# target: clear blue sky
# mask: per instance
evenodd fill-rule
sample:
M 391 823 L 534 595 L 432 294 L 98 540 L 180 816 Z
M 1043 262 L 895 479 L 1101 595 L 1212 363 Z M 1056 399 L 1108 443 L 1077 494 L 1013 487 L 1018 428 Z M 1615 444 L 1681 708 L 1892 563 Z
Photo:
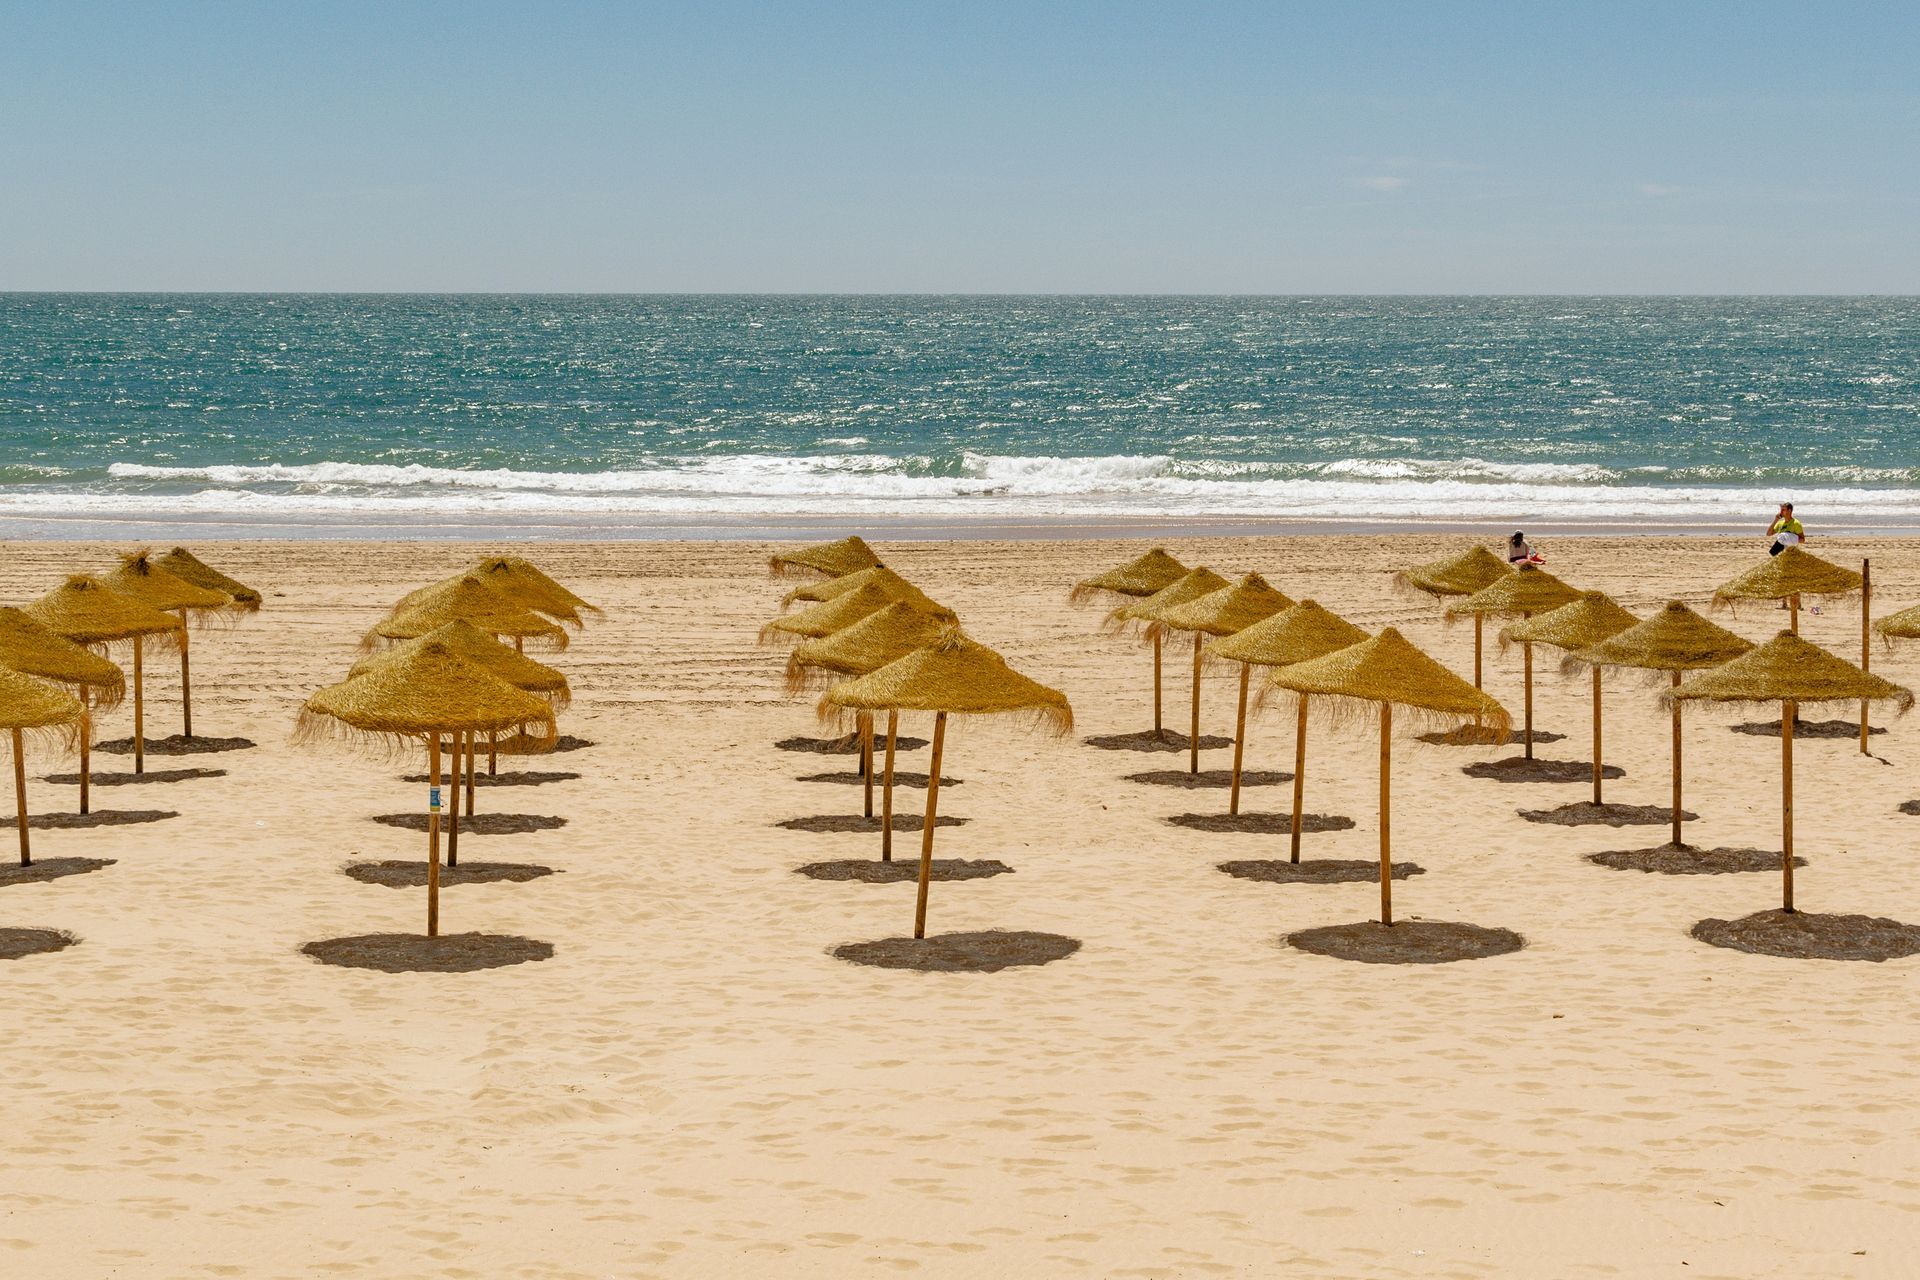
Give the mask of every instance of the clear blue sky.
M 0 289 L 1219 292 L 1920 292 L 1920 4 L 1343 3 L 686 3 L 0 3 Z

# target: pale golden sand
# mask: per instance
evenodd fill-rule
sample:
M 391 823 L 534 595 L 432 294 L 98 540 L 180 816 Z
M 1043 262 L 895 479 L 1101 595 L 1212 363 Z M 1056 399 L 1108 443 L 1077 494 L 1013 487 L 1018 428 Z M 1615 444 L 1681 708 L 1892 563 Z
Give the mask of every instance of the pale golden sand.
M 0 924 L 71 930 L 80 945 L 1 964 L 6 1125 L 0 1275 L 156 1276 L 1907 1276 L 1920 1226 L 1919 963 L 1792 962 L 1712 948 L 1687 936 L 1694 922 L 1777 905 L 1777 874 L 1670 876 L 1600 869 L 1585 854 L 1660 843 L 1663 827 L 1543 827 L 1516 814 L 1584 799 L 1585 787 L 1472 781 L 1459 767 L 1508 753 L 1400 743 L 1395 761 L 1397 851 L 1426 871 L 1395 886 L 1400 914 L 1510 928 L 1528 940 L 1519 954 L 1433 968 L 1344 963 L 1283 948 L 1284 932 L 1369 918 L 1374 884 L 1265 884 L 1221 874 L 1217 862 L 1285 856 L 1283 837 L 1179 828 L 1166 816 L 1224 808 L 1225 792 L 1125 784 L 1122 775 L 1180 763 L 970 722 L 950 733 L 940 856 L 1005 862 L 1014 873 L 934 885 L 932 930 L 1049 930 L 1085 944 L 1046 968 L 931 975 L 853 967 L 828 951 L 910 928 L 912 887 L 808 879 L 799 865 L 874 854 L 878 835 L 781 829 L 782 820 L 851 811 L 858 789 L 795 781 L 847 760 L 775 750 L 775 740 L 815 730 L 810 709 L 782 698 L 779 652 L 753 642 L 779 593 L 757 544 L 540 546 L 538 563 L 609 611 L 557 659 L 576 691 L 561 727 L 597 745 L 536 764 L 582 778 L 480 792 L 482 809 L 566 817 L 564 829 L 463 839 L 461 859 L 550 865 L 559 875 L 447 889 L 443 924 L 553 943 L 552 960 L 466 974 L 391 974 L 324 967 L 297 949 L 313 939 L 419 929 L 424 895 L 341 875 L 348 859 L 417 858 L 422 838 L 368 820 L 422 806 L 417 766 L 287 745 L 297 701 L 347 668 L 360 634 L 396 596 L 475 557 L 458 545 L 246 544 L 195 549 L 268 595 L 262 615 L 195 636 L 196 728 L 256 738 L 259 750 L 152 763 L 225 769 L 225 776 L 96 791 L 100 808 L 177 809 L 177 819 L 34 835 L 40 856 L 117 859 L 94 873 L 0 887 Z M 1073 699 L 1081 736 L 1134 731 L 1146 718 L 1146 653 L 1063 601 L 1070 582 L 1144 549 L 1134 542 L 884 544 L 889 561 L 963 616 L 973 633 Z M 1920 821 L 1896 809 L 1920 794 L 1914 722 L 1899 723 L 1864 757 L 1846 740 L 1799 744 L 1800 906 L 1920 921 Z M 1447 549 L 1431 537 L 1173 541 L 1188 561 L 1262 574 L 1371 628 L 1389 621 L 1463 672 L 1472 636 L 1390 589 L 1390 569 Z M 1689 836 L 1706 845 L 1777 847 L 1776 741 L 1728 732 L 1729 715 L 1689 716 Z M 1551 541 L 1552 570 L 1641 610 L 1682 591 L 1695 602 L 1758 554 L 1759 541 L 1652 539 Z M 1315 732 L 1307 807 L 1357 824 L 1307 836 L 1307 858 L 1374 856 L 1375 740 L 1359 726 Z M 1643 684 L 1623 679 L 1608 691 L 1613 801 L 1666 803 L 1665 725 Z M 105 547 L 13 545 L 0 565 L 0 600 L 37 597 L 66 569 L 109 563 Z M 1539 724 L 1569 735 L 1542 755 L 1585 759 L 1587 688 L 1543 658 Z M 1871 547 L 1887 610 L 1920 600 L 1920 541 Z M 1249 767 L 1291 768 L 1291 726 L 1271 711 L 1253 734 Z M 1857 619 L 1844 605 L 1805 620 L 1809 637 L 1857 657 Z M 178 729 L 174 667 L 157 660 L 150 734 Z M 1230 732 L 1233 681 L 1211 678 L 1205 729 Z M 1488 687 L 1518 710 L 1518 658 L 1494 653 Z M 1920 681 L 1920 646 L 1875 655 L 1893 678 Z M 1184 729 L 1184 665 L 1169 659 L 1169 723 Z M 1731 625 L 1760 638 L 1783 616 L 1757 607 Z M 72 789 L 34 783 L 39 810 L 71 805 Z M 1284 809 L 1287 787 L 1260 787 L 1245 808 Z M 1865 544 L 1824 542 L 1813 550 L 1856 561 Z

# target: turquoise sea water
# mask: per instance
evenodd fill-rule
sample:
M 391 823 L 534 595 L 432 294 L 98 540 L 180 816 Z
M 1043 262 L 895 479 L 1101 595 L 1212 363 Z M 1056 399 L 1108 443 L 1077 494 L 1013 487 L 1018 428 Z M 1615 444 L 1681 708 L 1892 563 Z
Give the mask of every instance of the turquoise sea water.
M 1186 298 L 0 295 L 0 516 L 22 519 L 231 516 L 269 522 L 733 518 L 745 524 L 781 515 L 1294 517 L 1310 519 L 1751 522 L 1791 496 L 1821 523 L 1920 525 L 1920 299 Z

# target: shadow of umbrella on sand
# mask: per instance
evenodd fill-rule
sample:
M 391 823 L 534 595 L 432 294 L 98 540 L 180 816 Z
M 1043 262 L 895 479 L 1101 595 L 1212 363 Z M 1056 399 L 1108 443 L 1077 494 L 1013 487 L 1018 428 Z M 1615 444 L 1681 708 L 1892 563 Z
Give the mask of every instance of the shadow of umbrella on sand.
M 428 874 L 427 937 L 439 934 L 439 861 L 441 802 L 441 742 L 442 736 L 511 730 L 520 726 L 535 726 L 551 744 L 557 732 L 553 709 L 544 699 L 516 688 L 455 655 L 444 643 L 427 643 L 377 669 L 314 693 L 300 712 L 298 735 L 302 741 L 337 734 L 392 745 L 427 745 L 429 765 Z
M 1395 927 L 1391 899 L 1391 741 L 1393 710 L 1397 705 L 1425 717 L 1474 715 L 1497 730 L 1505 731 L 1510 717 L 1501 705 L 1464 681 L 1388 627 L 1375 637 L 1318 658 L 1275 669 L 1268 680 L 1275 687 L 1318 699 L 1316 709 L 1337 719 L 1377 710 L 1379 729 L 1379 809 L 1380 918 L 1376 927 L 1335 926 L 1332 931 L 1308 930 L 1289 935 L 1290 944 L 1305 950 L 1321 950 L 1347 958 L 1370 959 L 1369 948 L 1403 950 L 1408 943 L 1384 937 L 1400 927 L 1424 940 L 1430 937 L 1438 951 L 1428 959 L 1457 959 L 1515 949 L 1521 941 L 1510 932 L 1428 920 Z
M 769 578 L 810 577 L 837 578 L 879 566 L 881 561 L 864 540 L 856 535 L 835 541 L 818 544 L 790 551 L 773 553 L 769 559 Z
M 0 669 L 0 728 L 10 737 L 17 813 L 19 862 L 22 867 L 31 866 L 24 757 L 26 735 L 64 731 L 68 737 L 82 723 L 84 712 L 78 699 L 56 686 L 10 670 Z
M 1368 633 L 1309 599 L 1207 646 L 1210 657 L 1242 663 L 1239 722 L 1236 732 L 1230 812 L 1237 815 L 1245 733 L 1245 716 L 1249 674 L 1253 666 L 1276 668 L 1315 659 L 1367 640 Z M 1302 821 L 1308 698 L 1302 694 L 1298 700 L 1289 861 L 1299 863 Z
M 950 627 L 932 643 L 862 677 L 833 686 L 820 702 L 823 716 L 830 717 L 841 711 L 869 715 L 882 711 L 926 712 L 935 715 L 922 841 L 913 938 L 925 939 L 925 923 L 945 731 L 949 715 L 1028 715 L 1057 735 L 1071 732 L 1073 714 L 1065 696 L 1011 669 L 999 654 Z
M 1255 573 L 1248 573 L 1233 583 L 1191 601 L 1142 614 L 1150 626 L 1165 631 L 1191 631 L 1194 636 L 1194 652 L 1190 733 L 1189 738 L 1190 774 L 1198 774 L 1200 695 L 1205 639 L 1228 636 L 1293 606 L 1294 602 Z M 1244 717 L 1249 675 L 1242 667 L 1236 745 L 1244 733 Z
M 75 574 L 61 586 L 22 610 L 34 621 L 71 642 L 88 647 L 124 642 L 131 642 L 134 714 L 133 743 L 135 774 L 144 773 L 144 694 L 143 655 L 146 648 L 165 649 L 185 644 L 185 626 L 179 619 L 141 604 L 107 587 L 100 579 Z M 82 746 L 82 788 L 88 769 L 87 748 Z
M 1503 628 L 1499 636 L 1501 643 L 1542 643 L 1571 652 L 1594 646 L 1639 623 L 1637 618 L 1600 591 L 1589 591 L 1567 604 L 1526 621 Z M 1602 692 L 1600 667 L 1592 669 L 1592 765 L 1593 805 L 1603 805 Z
M 91 707 L 111 709 L 125 697 L 126 681 L 123 671 L 108 659 L 53 632 L 19 609 L 0 608 L 0 668 L 67 686 L 77 696 L 83 713 L 76 729 L 80 751 L 80 815 L 89 813 Z
M 1156 736 L 1164 735 L 1162 707 L 1163 631 L 1152 625 L 1150 615 L 1197 599 L 1229 585 L 1228 580 L 1203 565 L 1194 569 L 1156 593 L 1112 610 L 1103 622 L 1104 629 L 1121 632 L 1142 629 L 1153 647 L 1153 731 Z
M 1522 565 L 1514 572 L 1504 575 L 1484 589 L 1448 607 L 1447 617 L 1473 616 L 1477 619 L 1489 616 L 1526 619 L 1562 607 L 1578 598 L 1581 592 L 1550 573 L 1531 565 Z M 1523 719 L 1524 759 L 1533 760 L 1533 665 L 1532 642 L 1523 640 L 1524 715 Z
M 1461 553 L 1412 567 L 1397 574 L 1395 580 L 1397 585 L 1437 599 L 1462 598 L 1471 596 L 1513 571 L 1512 567 L 1484 546 L 1476 545 Z M 1484 615 L 1474 614 L 1474 646 L 1473 687 L 1483 689 L 1483 651 Z

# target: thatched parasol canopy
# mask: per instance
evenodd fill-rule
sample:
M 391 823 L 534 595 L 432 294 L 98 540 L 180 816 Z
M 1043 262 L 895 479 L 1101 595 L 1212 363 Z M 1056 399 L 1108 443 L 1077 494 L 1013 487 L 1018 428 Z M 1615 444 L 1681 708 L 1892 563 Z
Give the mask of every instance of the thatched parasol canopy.
M 316 692 L 305 703 L 300 716 L 302 734 L 326 733 L 334 723 L 359 734 L 384 739 L 424 739 L 456 732 L 498 732 L 529 724 L 540 729 L 549 744 L 557 734 L 554 710 L 546 700 L 515 687 L 475 664 L 461 659 L 447 644 L 426 643 L 382 666 Z
M 1704 701 L 1740 703 L 1863 701 L 1892 703 L 1901 713 L 1910 708 L 1915 698 L 1910 690 L 1867 672 L 1791 632 L 1782 631 L 1773 639 L 1712 670 L 1692 676 L 1662 696 L 1673 702 Z
M 957 626 L 950 626 L 933 642 L 865 675 L 834 686 L 823 696 L 822 711 L 830 715 L 837 708 L 859 713 L 891 710 L 964 714 L 1025 714 L 1033 716 L 1053 732 L 1062 734 L 1072 731 L 1072 712 L 1066 696 L 1013 670 L 997 652 L 965 636 Z
M 82 707 L 75 697 L 55 685 L 9 669 L 0 669 L 0 730 L 21 733 L 58 729 L 76 724 L 82 715 Z
M 1080 581 L 1072 588 L 1069 598 L 1072 603 L 1081 603 L 1107 594 L 1138 599 L 1147 597 L 1173 584 L 1187 573 L 1188 569 L 1164 549 L 1156 547 L 1133 560 L 1094 577 Z
M 164 648 L 177 648 L 184 637 L 184 626 L 178 618 L 149 607 L 109 588 L 102 580 L 86 575 L 73 575 L 60 586 L 23 610 L 32 620 L 68 640 L 80 645 L 100 645 L 142 638 L 146 643 Z
M 1920 638 L 1920 605 L 1916 605 L 1879 619 L 1874 624 L 1874 630 L 1888 638 Z
M 258 612 L 263 602 L 260 592 L 207 565 L 186 549 L 177 546 L 153 563 L 160 568 L 197 587 L 223 592 L 230 597 L 237 612 Z
M 1230 585 L 1227 579 L 1209 568 L 1202 566 L 1191 570 L 1171 584 L 1150 596 L 1115 609 L 1108 616 L 1108 624 L 1124 627 L 1130 624 L 1145 624 L 1150 628 L 1163 612 L 1198 599 Z
M 1820 558 L 1796 545 L 1786 548 L 1716 589 L 1712 600 L 1715 608 L 1731 605 L 1740 600 L 1779 600 L 1801 595 L 1845 595 L 1861 590 L 1863 582 L 1861 574 Z
M 1484 546 L 1474 546 L 1463 553 L 1412 567 L 1397 575 L 1396 580 L 1402 585 L 1429 595 L 1442 597 L 1471 596 L 1512 572 L 1512 568 Z
M 1332 701 L 1323 704 L 1336 711 L 1351 711 L 1355 703 L 1390 704 L 1437 716 L 1479 715 L 1502 737 L 1508 729 L 1508 714 L 1495 699 L 1478 690 L 1409 642 L 1392 626 L 1377 635 L 1320 657 L 1274 669 L 1269 678 L 1271 686 Z
M 0 668 L 83 689 L 94 706 L 111 707 L 123 700 L 127 682 L 121 669 L 104 657 L 52 631 L 21 610 L 0 607 Z
M 1569 654 L 1571 666 L 1620 666 L 1671 672 L 1697 670 L 1717 666 L 1752 650 L 1753 643 L 1711 622 L 1681 602 L 1673 599 L 1653 616 L 1592 645 Z
M 1448 616 L 1511 616 L 1549 612 L 1577 599 L 1581 592 L 1550 573 L 1535 566 L 1523 565 L 1513 572 L 1505 574 L 1479 591 L 1448 607 Z
M 911 603 L 900 601 L 876 583 L 870 582 L 853 590 L 817 603 L 797 612 L 776 617 L 762 627 L 759 637 L 762 643 L 771 643 L 782 639 L 817 638 L 829 636 L 894 603 L 903 603 L 910 609 L 915 607 Z
M 1260 666 L 1280 666 L 1310 660 L 1366 640 L 1369 634 L 1309 598 L 1233 634 L 1214 640 L 1206 648 L 1212 658 Z
M 1283 593 L 1272 587 L 1258 573 L 1249 573 L 1230 584 L 1184 603 L 1167 606 L 1155 611 L 1149 621 L 1169 630 L 1192 631 L 1215 636 L 1231 635 L 1291 607 L 1294 602 Z
M 953 611 L 936 602 L 894 571 L 883 566 L 874 567 L 822 582 L 810 583 L 789 593 L 782 601 L 783 608 L 804 602 L 823 602 L 871 584 L 884 592 L 889 599 L 902 601 L 933 615 L 953 619 L 957 616 Z
M 570 688 L 565 674 L 516 651 L 462 620 L 455 620 L 424 635 L 362 658 L 349 670 L 349 680 L 410 660 L 419 650 L 432 645 L 442 646 L 458 658 L 473 665 L 520 690 L 543 695 L 555 709 L 564 708 L 570 699 Z
M 197 612 L 233 610 L 238 606 L 228 592 L 198 586 L 170 572 L 154 562 L 149 552 L 143 549 L 123 556 L 121 566 L 100 579 L 111 589 L 151 609 L 169 611 L 184 609 Z
M 828 578 L 842 577 L 879 566 L 881 561 L 864 540 L 854 535 L 837 541 L 813 545 L 791 551 L 774 553 L 769 559 L 769 574 L 773 578 L 818 575 Z
M 1637 624 L 1639 620 L 1600 591 L 1586 591 L 1569 603 L 1548 612 L 1503 628 L 1499 636 L 1503 643 L 1542 643 L 1566 650 L 1580 650 L 1599 643 Z
M 378 637 L 393 640 L 417 639 L 453 620 L 466 621 L 485 633 L 533 640 L 564 650 L 569 637 L 561 627 L 512 601 L 489 586 L 477 574 L 468 573 L 411 593 L 383 620 L 369 631 L 362 646 L 370 648 Z
M 797 693 L 810 685 L 868 674 L 940 638 L 953 624 L 924 613 L 902 602 L 892 602 L 850 625 L 828 635 L 802 641 L 789 655 L 787 670 L 788 693 Z
M 577 628 L 583 625 L 582 612 L 600 612 L 597 606 L 590 604 L 542 571 L 530 561 L 518 556 L 494 556 L 481 561 L 471 572 L 508 599 L 526 608 Z

